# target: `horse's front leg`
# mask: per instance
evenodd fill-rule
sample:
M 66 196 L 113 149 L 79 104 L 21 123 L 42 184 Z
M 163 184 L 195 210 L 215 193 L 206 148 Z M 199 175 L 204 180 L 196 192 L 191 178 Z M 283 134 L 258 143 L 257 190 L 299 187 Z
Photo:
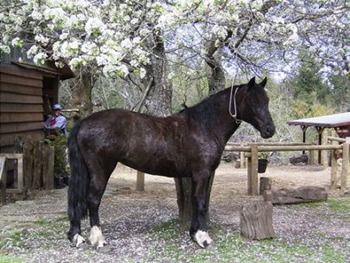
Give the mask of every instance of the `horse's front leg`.
M 204 248 L 208 246 L 212 241 L 207 232 L 208 207 L 209 205 L 208 194 L 210 177 L 211 173 L 207 172 L 204 172 L 193 174 L 192 183 L 192 211 L 193 209 L 192 220 L 190 230 L 190 235 L 193 239 L 200 247 Z

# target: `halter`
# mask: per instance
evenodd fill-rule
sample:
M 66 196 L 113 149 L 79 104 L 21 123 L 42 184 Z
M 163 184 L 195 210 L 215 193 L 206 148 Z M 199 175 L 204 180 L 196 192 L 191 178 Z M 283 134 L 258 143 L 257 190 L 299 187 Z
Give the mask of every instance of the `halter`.
M 233 83 L 231 89 L 230 93 L 229 108 L 229 114 L 234 118 L 236 123 L 239 124 L 243 121 L 239 119 L 237 119 L 237 114 L 238 114 L 237 110 L 236 95 L 239 88 L 239 86 L 236 88 L 234 94 L 233 93 L 233 87 L 234 89 Z M 234 113 L 232 113 L 232 97 L 233 99 Z

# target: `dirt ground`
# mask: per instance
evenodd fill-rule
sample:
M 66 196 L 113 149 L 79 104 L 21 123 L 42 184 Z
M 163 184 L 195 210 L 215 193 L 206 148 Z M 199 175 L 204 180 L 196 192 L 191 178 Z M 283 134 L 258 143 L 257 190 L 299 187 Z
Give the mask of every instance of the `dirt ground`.
M 326 168 L 320 165 L 314 165 L 310 166 L 306 165 L 269 165 L 265 174 L 259 174 L 259 178 L 262 176 L 272 178 L 272 189 L 287 188 L 296 188 L 302 186 L 319 186 L 329 189 L 331 172 L 330 167 Z M 232 163 L 222 162 L 218 169 L 216 170 L 215 179 L 212 191 L 212 198 L 227 198 L 228 195 L 240 195 L 245 196 L 247 193 L 247 169 L 236 169 Z M 172 178 L 145 174 L 145 190 L 151 194 L 154 192 L 161 195 L 163 192 L 168 198 L 171 194 L 174 198 L 176 197 L 174 181 Z M 131 189 L 135 189 L 136 173 L 133 169 L 122 165 L 119 165 L 114 172 L 109 183 L 109 189 L 117 187 L 122 189 L 124 188 Z
M 10 203 L 0 208 L 0 263 L 1 255 L 18 257 L 25 262 L 141 262 L 174 262 L 170 259 L 166 259 L 165 252 L 161 250 L 161 245 L 164 241 L 154 240 L 153 232 L 155 225 L 177 218 L 177 210 L 175 186 L 173 178 L 145 175 L 145 191 L 139 192 L 135 190 L 136 182 L 136 171 L 121 165 L 116 168 L 112 175 L 101 204 L 100 213 L 102 228 L 109 245 L 98 254 L 86 247 L 81 250 L 72 249 L 65 235 L 69 225 L 66 214 L 67 208 L 67 188 L 50 191 L 43 191 L 31 193 L 28 200 Z M 225 235 L 231 231 L 239 231 L 239 209 L 244 203 L 262 200 L 261 196 L 255 197 L 247 196 L 247 169 L 235 169 L 233 163 L 222 163 L 217 170 L 212 190 L 210 210 L 211 220 L 224 227 L 228 231 Z M 304 238 L 314 232 L 315 225 L 309 225 L 314 221 L 319 231 L 324 232 L 331 236 L 341 237 L 346 240 L 350 240 L 350 216 L 332 218 L 332 224 L 320 219 L 318 214 L 310 214 L 307 209 L 297 212 L 289 208 L 277 207 L 274 211 L 275 230 L 278 236 L 289 236 L 293 239 Z M 331 169 L 315 165 L 314 166 L 270 165 L 263 176 L 272 178 L 272 188 L 295 188 L 301 186 L 321 186 L 329 189 Z M 188 249 L 182 253 L 195 253 L 197 248 L 184 230 L 179 246 Z M 88 223 L 85 219 L 83 223 L 83 236 L 88 237 Z M 154 248 L 159 249 L 158 255 L 163 255 L 162 260 L 154 259 Z M 340 196 L 340 191 L 331 191 L 330 196 L 336 197 Z M 19 239 L 14 243 L 12 233 L 19 233 Z M 213 241 L 220 238 L 216 236 Z

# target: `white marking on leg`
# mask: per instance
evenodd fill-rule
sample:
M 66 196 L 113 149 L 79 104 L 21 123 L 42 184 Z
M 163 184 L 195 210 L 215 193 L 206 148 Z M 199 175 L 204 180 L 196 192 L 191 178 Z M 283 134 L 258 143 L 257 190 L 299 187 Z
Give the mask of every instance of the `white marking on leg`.
M 73 244 L 77 247 L 78 247 L 82 244 L 85 243 L 85 239 L 81 236 L 79 234 L 75 234 L 73 238 Z
M 102 233 L 101 229 L 97 226 L 93 226 L 91 229 L 90 237 L 89 238 L 91 245 L 96 247 L 98 248 L 102 248 L 106 243 L 106 242 Z
M 201 247 L 204 248 L 211 244 L 212 243 L 212 239 L 209 236 L 207 232 L 200 230 L 198 230 L 194 236 L 194 239 L 197 244 Z

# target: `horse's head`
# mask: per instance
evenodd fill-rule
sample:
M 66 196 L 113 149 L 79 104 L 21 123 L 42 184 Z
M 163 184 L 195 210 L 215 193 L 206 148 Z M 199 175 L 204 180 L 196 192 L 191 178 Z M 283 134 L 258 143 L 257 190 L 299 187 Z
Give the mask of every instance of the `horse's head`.
M 253 77 L 249 82 L 249 83 L 245 85 L 244 90 L 245 91 L 244 98 L 241 102 L 242 102 L 241 106 L 243 110 L 240 114 L 241 119 L 253 125 L 260 133 L 262 138 L 269 138 L 273 136 L 275 132 L 275 126 L 271 117 L 268 107 L 269 99 L 266 92 L 264 88 L 268 79 L 266 78 L 260 83 L 256 83 Z

